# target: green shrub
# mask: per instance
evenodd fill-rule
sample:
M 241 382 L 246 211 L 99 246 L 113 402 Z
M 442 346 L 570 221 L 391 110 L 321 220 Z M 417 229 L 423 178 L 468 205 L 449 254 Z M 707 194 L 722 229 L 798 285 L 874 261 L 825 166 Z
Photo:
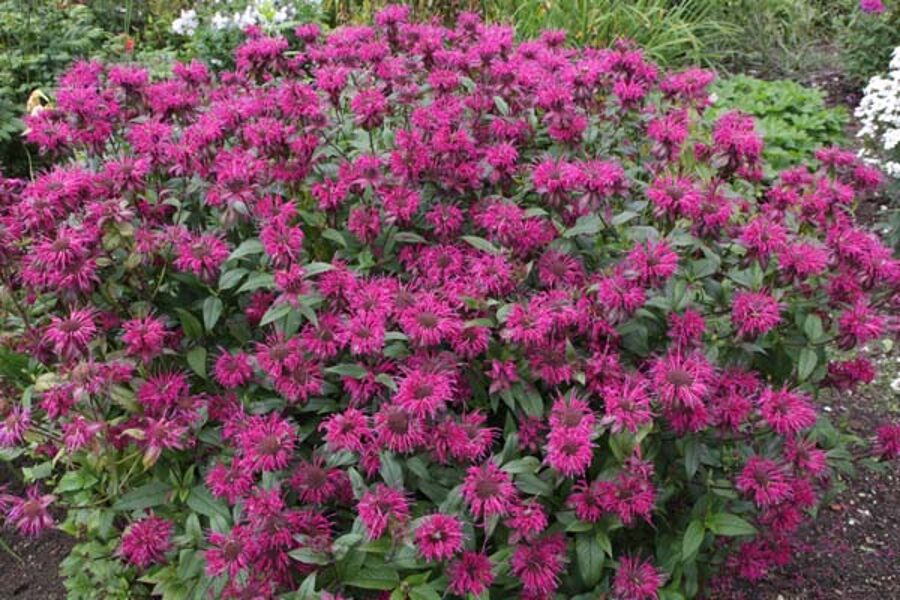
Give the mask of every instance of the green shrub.
M 63 6 L 40 0 L 0 1 L 0 161 L 6 174 L 27 174 L 29 165 L 28 156 L 20 139 L 23 128 L 22 120 L 28 99 L 34 90 L 51 87 L 57 75 L 75 59 L 89 56 L 100 48 L 107 35 L 97 25 L 91 10 L 81 5 Z
M 723 40 L 724 44 L 716 49 L 723 66 L 733 72 L 753 71 L 771 77 L 792 77 L 823 66 L 829 55 L 821 49 L 827 42 L 832 22 L 828 6 L 814 0 L 721 0 L 714 16 L 730 25 L 738 33 Z
M 843 66 L 848 76 L 854 84 L 861 85 L 874 75 L 883 73 L 894 48 L 900 45 L 900 5 L 896 2 L 885 2 L 887 10 L 881 14 L 867 14 L 859 10 L 858 3 L 854 0 L 846 0 L 847 7 L 840 27 L 837 41 L 841 49 Z
M 792 164 L 812 158 L 813 150 L 823 146 L 839 144 L 845 140 L 844 130 L 848 119 L 847 111 L 843 107 L 829 108 L 825 106 L 823 92 L 787 80 L 767 81 L 741 75 L 718 81 L 712 88 L 717 97 L 708 117 L 714 119 L 726 111 L 736 108 L 757 118 L 765 140 L 764 156 L 773 169 L 782 169 Z

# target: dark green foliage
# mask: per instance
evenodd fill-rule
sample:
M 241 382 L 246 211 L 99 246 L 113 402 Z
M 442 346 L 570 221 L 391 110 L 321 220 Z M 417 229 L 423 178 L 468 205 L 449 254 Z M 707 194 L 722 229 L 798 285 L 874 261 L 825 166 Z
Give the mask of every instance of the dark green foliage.
M 713 119 L 727 110 L 737 108 L 756 117 L 765 139 L 764 158 L 777 170 L 810 159 L 815 149 L 824 146 L 846 143 L 845 131 L 849 115 L 844 107 L 829 108 L 825 106 L 824 97 L 821 91 L 788 80 L 766 81 L 742 75 L 720 80 L 712 87 L 717 99 L 708 116 Z

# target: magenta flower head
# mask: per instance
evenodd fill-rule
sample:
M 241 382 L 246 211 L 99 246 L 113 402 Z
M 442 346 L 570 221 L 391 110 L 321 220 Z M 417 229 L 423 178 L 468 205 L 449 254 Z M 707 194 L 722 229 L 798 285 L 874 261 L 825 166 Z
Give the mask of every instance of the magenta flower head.
M 900 423 L 886 424 L 879 427 L 876 431 L 876 443 L 875 450 L 877 454 L 887 459 L 891 460 L 900 458 Z
M 508 473 L 502 470 L 492 461 L 488 460 L 480 466 L 472 466 L 467 469 L 462 489 L 462 494 L 472 513 L 476 518 L 489 517 L 496 515 L 505 516 L 511 511 L 516 494 L 516 490 L 512 483 Z
M 154 358 L 162 353 L 168 334 L 165 323 L 160 319 L 149 316 L 132 319 L 121 324 L 123 332 L 122 339 L 126 346 L 126 352 L 130 355 L 139 357 L 144 363 L 148 363 Z
M 732 321 L 736 327 L 738 337 L 753 338 L 769 331 L 779 324 L 781 320 L 780 313 L 781 309 L 779 303 L 767 293 L 745 292 L 736 293 L 733 300 L 732 311 Z
M 404 493 L 382 484 L 377 484 L 372 490 L 367 492 L 357 504 L 357 511 L 360 519 L 365 526 L 368 538 L 372 540 L 380 538 L 390 528 L 404 528 L 409 521 L 409 503 Z
M 490 587 L 494 580 L 494 575 L 492 571 L 492 564 L 490 558 L 485 554 L 467 551 L 462 553 L 461 557 L 450 563 L 447 570 L 447 574 L 449 578 L 449 590 L 453 593 L 460 596 L 472 595 L 479 596 Z
M 868 14 L 874 14 L 879 15 L 885 12 L 886 8 L 882 1 L 883 0 L 860 0 L 859 4 L 860 10 Z
M 14 527 L 21 534 L 34 537 L 54 525 L 54 520 L 47 509 L 58 497 L 49 494 L 41 495 L 39 488 L 36 484 L 28 488 L 24 497 L 6 495 L 5 499 L 8 505 L 6 512 L 7 525 Z
M 439 513 L 423 518 L 415 532 L 415 543 L 420 554 L 428 561 L 435 561 L 444 560 L 452 557 L 462 548 L 463 538 L 462 522 L 456 517 Z
M 791 496 L 792 490 L 788 476 L 783 468 L 771 460 L 758 456 L 753 456 L 748 460 L 736 481 L 736 486 L 738 490 L 751 497 L 759 507 L 768 507 L 778 504 Z
M 45 333 L 45 338 L 52 346 L 55 353 L 64 360 L 72 359 L 84 353 L 97 331 L 93 318 L 94 314 L 91 309 L 72 311 L 67 318 L 53 317 L 50 324 Z
M 174 525 L 168 520 L 152 515 L 131 524 L 123 533 L 118 552 L 127 562 L 141 568 L 146 568 L 151 565 L 163 562 L 165 555 L 172 547 L 171 537 Z
M 0 448 L 15 446 L 24 440 L 24 435 L 31 423 L 31 410 L 20 405 L 13 405 L 0 423 Z
M 658 591 L 663 582 L 663 578 L 657 570 L 649 560 L 643 561 L 637 556 L 626 556 L 619 559 L 619 566 L 613 581 L 613 591 L 615 600 L 655 600 L 658 596 Z

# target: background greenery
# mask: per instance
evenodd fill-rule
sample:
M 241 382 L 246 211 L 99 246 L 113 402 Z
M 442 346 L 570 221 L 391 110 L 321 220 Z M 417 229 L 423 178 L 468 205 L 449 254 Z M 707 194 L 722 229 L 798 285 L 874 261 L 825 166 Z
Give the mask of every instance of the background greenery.
M 734 105 L 762 118 L 767 135 L 769 159 L 776 166 L 788 163 L 821 142 L 839 142 L 846 118 L 837 111 L 823 111 L 824 96 L 789 83 L 771 85 L 741 77 L 727 82 L 728 74 L 747 73 L 762 80 L 793 79 L 805 84 L 826 80 L 831 95 L 855 94 L 870 76 L 885 69 L 891 50 L 900 43 L 900 1 L 886 0 L 887 12 L 879 17 L 860 12 L 857 0 L 414 0 L 408 3 L 417 18 L 433 18 L 449 22 L 464 10 L 479 12 L 489 21 L 514 24 L 520 37 L 534 37 L 544 28 L 566 29 L 571 44 L 604 46 L 623 36 L 634 39 L 657 62 L 668 67 L 698 64 L 717 69 L 725 80 L 719 84 L 720 106 Z M 228 66 L 241 34 L 237 30 L 216 31 L 203 23 L 193 36 L 179 36 L 170 27 L 183 9 L 194 8 L 205 24 L 217 10 L 230 15 L 254 2 L 272 5 L 292 3 L 305 18 L 319 19 L 326 27 L 367 21 L 388 2 L 381 0 L 267 0 L 95 0 L 80 2 L 69 0 L 0 0 L 0 161 L 5 174 L 26 175 L 40 164 L 39 157 L 29 155 L 20 141 L 27 98 L 38 88 L 52 97 L 53 81 L 75 58 L 93 57 L 122 59 L 124 54 L 150 67 L 153 73 L 165 72 L 172 60 L 198 58 L 214 65 Z

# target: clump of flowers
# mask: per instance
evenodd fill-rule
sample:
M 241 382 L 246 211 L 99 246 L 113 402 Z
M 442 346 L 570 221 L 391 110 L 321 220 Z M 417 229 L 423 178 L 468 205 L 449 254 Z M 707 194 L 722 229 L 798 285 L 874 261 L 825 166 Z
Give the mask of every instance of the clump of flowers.
M 872 77 L 865 87 L 863 97 L 855 111 L 855 115 L 862 124 L 857 136 L 866 144 L 861 154 L 864 159 L 876 165 L 891 177 L 900 179 L 900 47 L 894 49 L 887 74 Z
M 155 80 L 139 67 L 81 62 L 61 79 L 55 105 L 29 118 L 29 140 L 55 164 L 29 181 L 0 179 L 0 267 L 11 328 L 2 356 L 12 375 L 0 393 L 0 445 L 25 454 L 34 484 L 23 497 L 2 496 L 5 524 L 31 534 L 53 525 L 50 505 L 80 542 L 65 565 L 73 588 L 116 597 L 130 592 L 236 598 L 312 597 L 446 596 L 651 598 L 693 594 L 722 567 L 755 579 L 789 558 L 795 532 L 850 454 L 816 406 L 815 394 L 826 385 L 847 389 L 875 375 L 863 357 L 830 358 L 895 331 L 900 265 L 882 241 L 855 223 L 853 208 L 879 185 L 879 173 L 848 152 L 824 148 L 813 163 L 768 176 L 756 123 L 735 110 L 710 123 L 703 118 L 713 74 L 699 69 L 665 74 L 626 40 L 607 48 L 570 49 L 560 31 L 518 43 L 512 30 L 463 13 L 454 27 L 410 21 L 408 7 L 388 6 L 371 26 L 342 27 L 327 35 L 307 24 L 283 38 L 252 31 L 236 53 L 235 70 L 214 72 L 200 62 L 174 64 L 171 77 Z M 873 437 L 872 457 L 897 457 L 897 427 L 888 424 Z

